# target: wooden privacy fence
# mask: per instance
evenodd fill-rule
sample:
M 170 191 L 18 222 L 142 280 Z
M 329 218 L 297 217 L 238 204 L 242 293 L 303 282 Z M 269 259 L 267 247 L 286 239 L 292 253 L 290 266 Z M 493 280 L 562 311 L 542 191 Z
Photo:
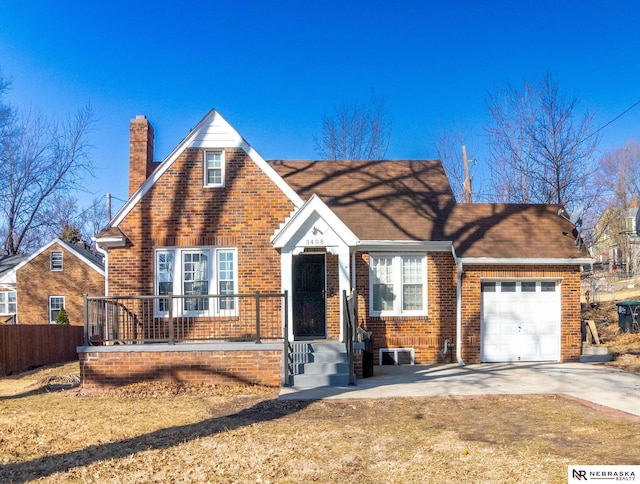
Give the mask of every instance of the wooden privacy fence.
M 76 348 L 83 345 L 83 327 L 77 326 L 48 325 L 0 325 L 0 376 L 6 376 L 22 372 L 34 367 L 70 361 L 78 359 Z

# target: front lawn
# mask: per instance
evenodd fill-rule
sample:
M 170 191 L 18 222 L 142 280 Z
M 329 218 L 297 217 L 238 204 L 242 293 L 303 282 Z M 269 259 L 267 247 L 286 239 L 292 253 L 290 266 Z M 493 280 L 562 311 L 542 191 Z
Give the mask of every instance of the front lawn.
M 33 386 L 9 393 L 5 378 L 0 387 L 0 482 L 137 482 L 476 482 L 566 482 L 568 464 L 640 464 L 640 419 L 592 409 L 578 402 L 555 396 L 497 396 L 477 398 L 406 398 L 379 400 L 277 401 L 277 390 L 255 387 L 233 388 L 210 388 L 156 383 L 132 385 L 112 394 L 83 395 L 76 390 L 59 390 L 50 376 L 38 381 L 50 385 L 43 390 Z M 37 382 L 38 373 L 12 380 L 17 384 L 27 378 Z

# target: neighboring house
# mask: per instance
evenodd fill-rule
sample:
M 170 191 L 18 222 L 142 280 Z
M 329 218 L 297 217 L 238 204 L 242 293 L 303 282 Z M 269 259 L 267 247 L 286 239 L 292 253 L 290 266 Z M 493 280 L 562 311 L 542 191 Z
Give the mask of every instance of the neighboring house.
M 114 307 L 125 307 L 131 321 L 128 336 L 123 336 L 123 316 L 91 315 L 101 327 L 88 338 L 99 337 L 105 342 L 136 343 L 174 338 L 176 330 L 202 335 L 202 325 L 209 325 L 208 337 L 226 338 L 226 345 L 111 345 L 79 348 L 85 378 L 97 384 L 113 384 L 169 374 L 187 381 L 217 381 L 212 375 L 277 385 L 282 371 L 282 342 L 234 346 L 232 332 L 240 333 L 239 300 L 221 295 L 286 292 L 288 298 L 278 314 L 279 337 L 296 342 L 345 339 L 345 295 L 356 289 L 358 324 L 372 335 L 375 362 L 392 355 L 392 361 L 401 360 L 400 353 L 421 364 L 444 362 L 448 355 L 443 350 L 448 341 L 460 363 L 577 360 L 581 350 L 580 315 L 580 265 L 590 261 L 583 244 L 577 244 L 573 225 L 558 215 L 558 205 L 457 204 L 440 161 L 266 161 L 213 109 L 159 165 L 153 162 L 153 129 L 143 115 L 131 121 L 130 198 L 95 241 L 107 252 L 107 289 L 109 296 L 156 296 L 153 305 L 134 308 L 124 299 L 114 300 Z M 280 333 L 284 319 L 289 323 L 287 335 Z M 180 319 L 180 329 L 168 322 Z
M 28 257 L 25 255 L 16 255 L 12 256 L 0 256 L 0 324 L 7 323 L 17 324 L 17 302 L 16 279 L 16 273 L 15 269 L 18 264 Z
M 639 211 L 637 207 L 632 207 L 625 209 L 609 207 L 603 213 L 595 225 L 593 233 L 592 251 L 595 263 L 602 268 L 612 271 L 616 270 L 636 274 L 640 266 L 640 241 L 638 221 Z
M 104 295 L 104 265 L 102 257 L 85 248 L 65 242 L 56 238 L 22 261 L 14 267 L 16 283 L 18 324 L 54 324 L 58 313 L 63 306 L 67 313 L 71 325 L 83 325 L 83 294 Z

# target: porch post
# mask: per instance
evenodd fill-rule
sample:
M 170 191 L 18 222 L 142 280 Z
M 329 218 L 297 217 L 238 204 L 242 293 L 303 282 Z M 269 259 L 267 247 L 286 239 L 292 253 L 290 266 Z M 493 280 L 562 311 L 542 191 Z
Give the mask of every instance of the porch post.
M 350 294 L 351 290 L 350 277 L 351 269 L 350 251 L 348 245 L 342 245 L 338 248 L 339 280 L 339 294 Z M 344 316 L 345 312 L 345 303 L 344 298 L 340 297 L 340 327 L 341 329 L 340 340 L 344 342 L 347 336 L 344 332 L 345 324 Z
M 88 300 L 88 296 L 85 292 L 83 295 L 83 306 L 84 328 L 84 346 L 89 346 L 89 319 Z
M 289 323 L 288 328 L 288 338 L 293 341 L 293 325 L 290 323 L 293 321 L 292 306 L 290 298 L 293 292 L 292 283 L 292 272 L 293 252 L 291 248 L 283 247 L 281 250 L 280 262 L 281 260 L 281 291 L 286 294 L 287 302 L 286 310 L 287 314 L 286 316 Z

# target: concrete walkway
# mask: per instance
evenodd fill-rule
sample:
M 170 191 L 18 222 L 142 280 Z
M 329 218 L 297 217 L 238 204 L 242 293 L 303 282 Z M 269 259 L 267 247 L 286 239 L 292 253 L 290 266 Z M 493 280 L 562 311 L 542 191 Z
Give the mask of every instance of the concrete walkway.
M 358 380 L 356 386 L 344 387 L 326 387 L 307 389 L 286 387 L 281 390 L 279 399 L 334 399 L 412 397 L 435 397 L 479 395 L 530 394 L 564 394 L 631 414 L 640 416 L 640 374 L 624 372 L 599 364 L 577 363 L 512 363 L 486 364 L 462 366 L 455 365 L 374 366 L 374 377 Z

